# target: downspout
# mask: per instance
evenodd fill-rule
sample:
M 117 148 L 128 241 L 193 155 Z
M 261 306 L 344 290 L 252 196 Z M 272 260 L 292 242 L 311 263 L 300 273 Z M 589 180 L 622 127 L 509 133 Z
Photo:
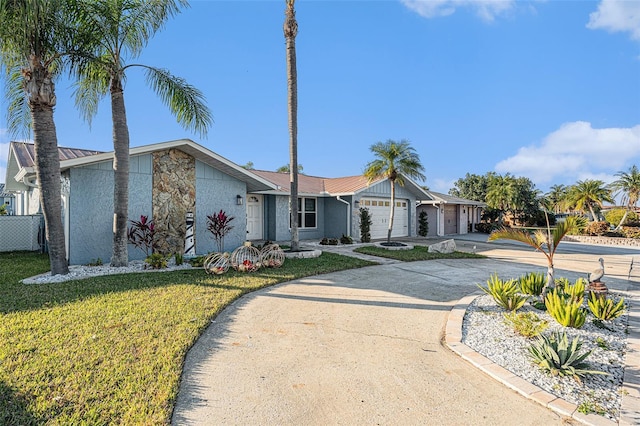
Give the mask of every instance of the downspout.
M 340 196 L 336 196 L 336 199 L 341 202 L 347 205 L 347 231 L 346 236 L 351 236 L 351 204 L 345 200 L 343 200 Z

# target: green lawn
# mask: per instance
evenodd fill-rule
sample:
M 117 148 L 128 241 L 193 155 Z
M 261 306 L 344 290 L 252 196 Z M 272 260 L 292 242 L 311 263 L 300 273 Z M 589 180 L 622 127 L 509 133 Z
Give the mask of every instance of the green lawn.
M 411 261 L 415 261 L 441 259 L 458 259 L 481 258 L 485 258 L 485 256 L 472 253 L 462 252 L 457 251 L 450 254 L 434 253 L 429 253 L 427 246 L 414 246 L 414 248 L 410 250 L 390 250 L 372 245 L 370 246 L 364 246 L 354 249 L 355 252 L 381 257 L 410 262 Z
M 249 274 L 232 272 L 219 276 L 208 276 L 201 269 L 160 273 L 115 275 L 57 284 L 22 285 L 19 280 L 48 270 L 47 256 L 30 253 L 0 253 L 0 424 L 15 425 L 45 424 L 165 424 L 169 422 L 186 353 L 210 322 L 223 308 L 243 294 L 277 283 L 305 276 L 370 265 L 370 262 L 324 252 L 318 259 L 287 260 L 282 268 L 263 270 Z

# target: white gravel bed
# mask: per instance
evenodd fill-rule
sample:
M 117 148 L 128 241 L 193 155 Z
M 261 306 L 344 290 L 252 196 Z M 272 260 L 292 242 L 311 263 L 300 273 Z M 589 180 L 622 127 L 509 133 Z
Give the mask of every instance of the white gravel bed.
M 527 304 L 517 312 L 534 312 L 542 319 L 547 320 L 549 325 L 544 334 L 559 330 L 565 330 L 570 341 L 575 337 L 579 337 L 583 343 L 581 353 L 592 350 L 591 354 L 586 358 L 590 370 L 606 371 L 610 375 L 587 375 L 581 379 L 581 383 L 570 377 L 550 376 L 533 363 L 528 355 L 528 348 L 534 340 L 519 335 L 509 326 L 504 323 L 503 309 L 497 306 L 490 295 L 482 295 L 475 299 L 469 306 L 463 321 L 462 342 L 499 365 L 550 393 L 577 405 L 590 408 L 591 412 L 595 412 L 613 420 L 618 420 L 621 400 L 621 387 L 624 371 L 624 358 L 626 346 L 628 311 L 616 320 L 603 322 L 609 329 L 598 328 L 592 321 L 596 318 L 589 312 L 585 325 L 580 329 L 560 326 L 547 312 L 540 311 Z M 598 337 L 606 342 L 605 348 L 600 347 L 595 341 Z
M 127 267 L 112 267 L 107 264 L 98 266 L 76 265 L 69 266 L 69 274 L 65 275 L 51 275 L 50 272 L 29 278 L 23 279 L 21 283 L 28 284 L 37 284 L 58 283 L 73 280 L 77 280 L 97 276 L 130 273 L 153 272 L 165 272 L 183 269 L 190 269 L 193 267 L 186 261 L 180 265 L 176 265 L 174 259 L 169 259 L 167 268 L 161 269 L 152 269 L 143 261 L 131 261 Z

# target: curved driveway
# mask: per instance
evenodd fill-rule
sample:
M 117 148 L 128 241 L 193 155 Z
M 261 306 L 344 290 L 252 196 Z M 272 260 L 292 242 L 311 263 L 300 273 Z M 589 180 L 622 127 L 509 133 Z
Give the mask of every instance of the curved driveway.
M 390 264 L 340 272 L 288 282 L 247 295 L 223 311 L 188 353 L 172 422 L 177 425 L 272 425 L 380 424 L 385 425 L 532 425 L 571 424 L 572 420 L 565 418 L 525 398 L 472 367 L 442 344 L 443 330 L 451 307 L 462 297 L 477 290 L 476 284 L 485 282 L 490 273 L 498 272 L 500 276 L 516 276 L 536 268 L 514 261 L 508 256 L 515 256 L 510 248 L 498 248 L 498 254 L 476 246 L 475 250 L 492 255 L 493 259 L 449 260 Z M 574 256 L 573 260 L 588 263 L 595 260 Z M 572 269 L 582 271 L 582 265 L 577 263 Z M 535 254 L 531 263 L 536 263 L 541 254 Z M 518 255 L 527 258 L 531 251 Z M 565 271 L 564 276 L 578 276 Z

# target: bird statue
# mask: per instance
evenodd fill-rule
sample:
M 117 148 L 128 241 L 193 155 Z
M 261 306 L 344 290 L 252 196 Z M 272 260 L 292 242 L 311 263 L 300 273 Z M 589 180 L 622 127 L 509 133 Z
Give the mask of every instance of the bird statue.
M 604 267 L 604 262 L 603 258 L 599 258 L 598 260 L 600 264 L 600 267 L 592 271 L 589 275 L 589 283 L 595 283 L 600 282 L 601 278 L 603 277 L 605 272 Z

